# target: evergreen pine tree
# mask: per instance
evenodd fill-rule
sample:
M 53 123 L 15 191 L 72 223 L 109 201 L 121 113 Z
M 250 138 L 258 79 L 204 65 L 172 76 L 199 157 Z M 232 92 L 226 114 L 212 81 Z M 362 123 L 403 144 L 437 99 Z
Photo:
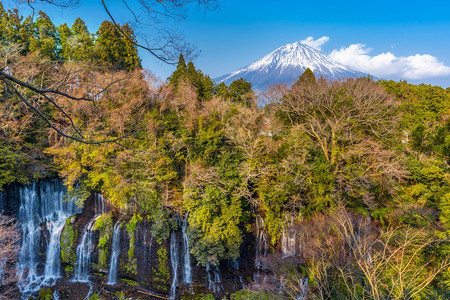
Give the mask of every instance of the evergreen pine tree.
M 97 38 L 95 42 L 95 56 L 100 63 L 118 69 L 122 69 L 130 71 L 141 67 L 140 60 L 137 54 L 137 49 L 135 45 L 132 41 L 135 39 L 134 34 L 130 26 L 126 25 L 121 27 L 122 32 L 121 33 L 111 21 L 103 21 L 97 33 Z
M 37 51 L 44 55 L 49 57 L 53 59 L 59 59 L 58 46 L 60 43 L 58 31 L 57 31 L 55 26 L 47 14 L 39 10 L 39 16 L 34 25 L 34 33 L 30 40 L 30 51 L 33 52 Z
M 307 68 L 304 72 L 299 78 L 296 82 L 296 84 L 299 83 L 315 83 L 316 80 L 315 77 L 314 73 L 312 72 L 310 68 Z
M 71 28 L 73 35 L 68 41 L 67 48 L 67 53 L 70 58 L 77 61 L 86 60 L 90 60 L 94 59 L 94 42 L 93 38 L 83 20 L 79 18 L 77 18 Z
M 244 104 L 248 106 L 250 106 L 253 98 L 252 85 L 251 83 L 242 78 L 238 78 L 240 79 L 235 80 L 230 84 L 229 88 L 229 92 L 228 96 L 231 101 Z
M 176 69 L 171 75 L 168 79 L 168 82 L 172 85 L 173 85 L 175 91 L 177 91 L 178 87 L 179 80 L 184 76 L 185 76 L 186 69 L 186 65 L 185 60 L 183 54 L 180 54 L 179 57 L 178 63 Z
M 184 58 L 182 54 L 180 54 L 179 59 L 176 70 L 172 74 L 168 79 L 169 83 L 173 85 L 175 93 L 177 91 L 180 80 L 184 80 L 188 82 L 193 85 L 196 89 L 198 94 L 198 99 L 201 101 L 208 100 L 212 98 L 214 89 L 214 84 L 211 78 L 203 73 L 201 70 L 197 70 L 194 65 L 192 61 L 191 61 L 186 65 Z

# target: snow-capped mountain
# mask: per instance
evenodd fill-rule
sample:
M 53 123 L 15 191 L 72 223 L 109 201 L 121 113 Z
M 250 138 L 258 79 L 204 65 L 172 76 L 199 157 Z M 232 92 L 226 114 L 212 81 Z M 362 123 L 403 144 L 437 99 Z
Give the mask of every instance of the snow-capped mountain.
M 253 63 L 243 68 L 226 75 L 215 78 L 216 82 L 224 82 L 228 84 L 237 79 L 242 78 L 252 83 L 254 89 L 262 90 L 272 84 L 281 83 L 292 84 L 308 67 L 312 70 L 317 78 L 321 76 L 330 79 L 336 79 L 352 77 L 360 77 L 366 74 L 330 61 L 323 53 L 309 46 L 299 42 L 295 42 L 280 47 L 274 51 Z

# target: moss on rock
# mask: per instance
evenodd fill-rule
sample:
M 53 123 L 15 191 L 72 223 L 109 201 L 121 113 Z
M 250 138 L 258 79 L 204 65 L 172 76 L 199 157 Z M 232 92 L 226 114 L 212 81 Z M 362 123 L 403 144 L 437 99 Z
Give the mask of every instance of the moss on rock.
M 137 260 L 134 256 L 136 240 L 136 231 L 138 223 L 142 221 L 143 219 L 141 215 L 135 213 L 128 224 L 126 226 L 126 230 L 128 234 L 130 239 L 129 241 L 128 260 L 126 265 L 124 266 L 125 270 L 133 274 L 133 275 L 137 275 Z
M 157 251 L 158 257 L 158 264 L 157 268 L 152 268 L 153 274 L 154 282 L 157 288 L 161 290 L 166 291 L 167 287 L 170 283 L 170 273 L 168 265 L 168 252 L 166 248 L 162 247 Z
M 104 214 L 97 219 L 94 226 L 94 230 L 96 230 L 99 232 L 98 253 L 98 262 L 96 266 L 97 270 L 102 271 L 106 271 L 108 267 L 108 258 L 110 245 L 113 232 L 113 219 L 111 213 L 106 213 L 108 214 Z
M 76 262 L 76 244 L 78 236 L 78 233 L 73 224 L 74 222 L 75 216 L 74 216 L 67 219 L 63 230 L 61 234 L 60 243 L 61 259 L 62 263 L 66 265 L 64 269 L 68 275 L 72 273 L 74 269 Z

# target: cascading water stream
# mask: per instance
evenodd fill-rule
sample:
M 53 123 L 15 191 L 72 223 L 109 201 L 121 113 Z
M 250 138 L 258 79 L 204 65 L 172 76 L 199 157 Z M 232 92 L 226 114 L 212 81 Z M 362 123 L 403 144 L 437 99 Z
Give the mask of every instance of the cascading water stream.
M 266 257 L 268 248 L 269 248 L 268 240 L 268 236 L 265 227 L 264 221 L 261 216 L 257 216 L 256 219 L 256 239 L 257 237 L 256 246 L 256 251 L 255 255 L 257 259 L 261 257 Z M 260 263 L 258 260 L 258 264 L 260 267 Z
M 46 285 L 53 285 L 57 279 L 61 277 L 60 262 L 60 237 L 65 224 L 66 217 L 61 215 L 60 215 L 54 223 L 48 223 L 48 229 L 50 232 L 50 239 L 47 252 L 46 259 L 44 277 L 45 275 L 44 281 Z
M 23 293 L 30 292 L 39 287 L 40 283 L 37 272 L 38 264 L 38 252 L 36 251 L 39 247 L 39 242 L 41 233 L 41 229 L 39 225 L 38 204 L 36 185 L 36 183 L 32 183 L 31 185 L 28 185 L 19 190 L 20 204 L 18 219 L 21 224 L 22 234 L 22 246 L 19 254 L 18 267 L 19 287 Z
M 281 238 L 281 247 L 282 257 L 284 258 L 292 256 L 294 256 L 297 254 L 296 243 L 296 234 L 295 229 L 291 226 L 284 231 Z
M 94 195 L 95 207 L 95 214 L 96 216 L 104 214 L 107 212 L 107 207 L 106 202 L 102 194 L 101 193 L 97 193 Z
M 175 232 L 171 232 L 170 247 L 170 255 L 172 271 L 172 281 L 171 288 L 169 296 L 169 299 L 175 299 L 177 282 L 178 276 L 178 264 L 179 260 L 178 255 L 178 249 L 176 236 Z
M 188 212 L 182 222 L 182 228 L 181 226 L 182 231 L 183 243 L 183 280 L 185 284 L 189 284 L 192 283 L 192 270 L 190 258 L 190 253 L 189 240 L 186 232 L 187 230 L 187 226 Z
M 215 285 L 214 281 L 213 281 L 210 273 L 211 269 L 209 262 L 206 266 L 206 271 L 208 283 L 208 289 L 213 290 L 211 291 L 215 292 Z
M 5 204 L 4 206 L 5 198 L 5 193 L 4 191 L 0 191 L 0 213 L 3 213 L 4 208 Z
M 60 270 L 60 236 L 66 220 L 69 216 L 74 215 L 79 210 L 73 201 L 64 201 L 65 189 L 60 179 L 54 179 L 37 182 L 26 185 L 17 188 L 17 194 L 19 198 L 20 206 L 18 214 L 18 218 L 22 231 L 22 245 L 20 250 L 17 270 L 19 281 L 18 285 L 20 290 L 24 296 L 37 290 L 44 286 L 53 285 L 61 275 Z M 44 263 L 40 257 L 41 246 L 40 248 L 41 235 L 44 228 L 48 229 L 49 237 L 46 249 L 45 248 L 46 258 L 44 268 L 39 267 Z
M 213 293 L 217 293 L 221 290 L 223 290 L 223 288 L 221 284 L 221 278 L 219 266 L 215 266 L 213 267 L 208 263 L 206 266 L 206 271 L 208 283 L 208 289 L 210 289 Z
M 79 282 L 89 282 L 90 268 L 91 258 L 91 254 L 94 249 L 94 224 L 98 217 L 91 220 L 85 227 L 83 231 L 82 239 L 80 245 L 78 245 L 76 253 L 77 259 L 75 268 L 75 272 L 74 281 Z
M 243 279 L 241 275 L 239 277 L 239 281 L 242 286 L 242 289 L 246 289 L 246 287 L 243 281 Z
M 75 272 L 73 281 L 80 282 L 89 283 L 91 258 L 91 255 L 94 249 L 94 226 L 97 219 L 103 214 L 107 213 L 107 207 L 104 197 L 99 193 L 94 194 L 95 213 L 94 218 L 84 227 L 81 241 L 77 248 L 76 255 L 77 259 L 75 267 Z
M 253 276 L 253 280 L 256 282 L 261 282 L 261 276 L 260 272 L 262 265 L 261 259 L 266 257 L 269 246 L 269 238 L 267 233 L 265 229 L 264 220 L 258 215 L 256 218 L 256 236 L 255 259 L 255 265 L 256 271 Z M 264 276 L 263 282 L 266 278 Z
M 53 296 L 53 300 L 60 300 L 59 292 L 56 290 L 55 290 L 52 295 Z
M 299 292 L 297 298 L 296 296 L 296 300 L 307 300 L 308 298 L 308 288 L 309 290 L 308 278 L 302 278 L 304 279 L 300 279 L 299 286 Z
M 221 284 L 222 280 L 221 281 L 221 276 L 219 266 L 216 266 L 213 272 L 214 274 L 214 281 L 216 288 L 216 292 L 217 292 L 224 289 L 223 288 Z
M 243 281 L 243 279 L 241 273 L 238 272 L 236 276 L 235 274 L 234 281 L 234 290 L 236 291 L 240 289 L 245 289 L 245 285 Z M 236 259 L 234 260 L 232 260 L 228 261 L 228 267 L 237 271 L 239 271 L 240 265 L 238 260 Z
M 113 235 L 112 246 L 111 255 L 110 266 L 108 276 L 107 284 L 112 285 L 117 284 L 118 270 L 118 266 L 120 251 L 120 230 L 121 224 L 119 220 L 114 226 Z

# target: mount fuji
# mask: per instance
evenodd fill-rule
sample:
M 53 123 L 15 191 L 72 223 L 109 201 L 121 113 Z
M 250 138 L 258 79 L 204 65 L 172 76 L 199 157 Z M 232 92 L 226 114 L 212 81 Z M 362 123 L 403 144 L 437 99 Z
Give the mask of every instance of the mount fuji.
M 281 83 L 291 84 L 296 81 L 301 74 L 308 68 L 312 70 L 316 77 L 322 77 L 333 80 L 344 78 L 365 76 L 365 73 L 357 71 L 345 66 L 332 62 L 321 52 L 307 45 L 298 42 L 294 42 L 280 47 L 257 61 L 245 67 L 231 73 L 215 78 L 216 82 L 223 82 L 228 84 L 237 79 L 242 78 L 252 83 L 254 89 L 263 90 L 272 84 Z

